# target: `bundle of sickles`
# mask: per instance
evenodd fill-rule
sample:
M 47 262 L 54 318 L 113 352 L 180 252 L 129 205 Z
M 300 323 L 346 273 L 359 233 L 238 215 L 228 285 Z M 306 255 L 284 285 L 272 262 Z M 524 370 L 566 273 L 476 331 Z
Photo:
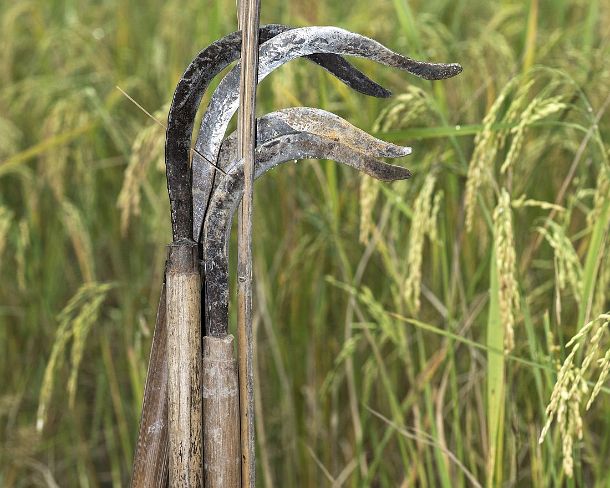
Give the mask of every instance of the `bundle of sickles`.
M 240 78 L 239 63 L 224 77 L 213 94 L 201 123 L 194 149 L 191 149 L 192 130 L 201 99 L 211 80 L 233 62 L 239 60 L 242 44 L 242 32 L 236 32 L 217 41 L 201 51 L 188 67 L 176 88 L 168 117 L 165 154 L 173 239 L 169 246 L 165 278 L 161 294 L 147 376 L 138 441 L 132 476 L 132 487 L 198 486 L 234 488 L 240 486 L 241 465 L 239 388 L 233 341 L 228 329 L 229 303 L 228 248 L 232 219 L 244 192 L 244 159 L 240 157 L 235 133 L 225 137 L 226 129 L 239 104 Z M 307 158 L 330 159 L 352 167 L 382 181 L 391 181 L 409 178 L 411 173 L 405 168 L 386 163 L 377 158 L 397 158 L 409 155 L 412 149 L 384 142 L 358 129 L 334 114 L 315 108 L 286 108 L 257 119 L 253 177 L 258 178 L 270 169 L 284 162 Z M 414 60 L 396 53 L 369 38 L 334 27 L 292 28 L 280 25 L 265 25 L 258 32 L 258 82 L 292 58 L 303 57 L 325 69 L 348 86 L 365 95 L 383 98 L 391 96 L 390 92 L 371 80 L 342 57 L 349 56 L 367 58 L 429 80 L 447 79 L 461 72 L 459 64 L 434 64 Z

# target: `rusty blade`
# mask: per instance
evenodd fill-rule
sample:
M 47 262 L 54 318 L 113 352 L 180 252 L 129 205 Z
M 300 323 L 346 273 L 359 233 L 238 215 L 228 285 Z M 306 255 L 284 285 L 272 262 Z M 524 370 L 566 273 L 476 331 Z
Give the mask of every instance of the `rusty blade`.
M 215 42 L 200 52 L 187 68 L 177 85 L 169 112 L 166 136 L 166 169 L 171 210 L 172 230 L 174 239 L 191 238 L 192 220 L 192 211 L 189 162 L 192 132 L 196 113 L 204 93 L 211 80 L 230 64 L 239 59 L 241 47 L 241 32 L 237 31 Z M 377 97 L 389 97 L 391 93 L 376 83 L 339 56 L 332 55 L 312 55 L 307 58 L 319 65 L 350 87 L 364 94 Z M 261 44 L 281 33 L 293 29 L 284 25 L 272 24 L 263 26 L 259 29 L 259 40 Z
M 441 64 L 418 61 L 396 53 L 374 40 L 336 27 L 306 27 L 283 32 L 261 46 L 260 51 L 258 80 L 261 81 L 276 68 L 298 57 L 321 53 L 356 56 L 373 60 L 385 65 L 401 69 L 425 79 L 445 79 L 456 75 L 462 71 L 460 64 Z M 216 161 L 222 140 L 229 122 L 238 107 L 239 64 L 225 76 L 214 93 L 203 118 L 195 146 L 196 152 L 193 158 L 193 234 L 196 240 L 201 230 L 214 179 L 215 170 L 205 161 Z
M 204 251 L 206 333 L 212 335 L 221 335 L 227 333 L 229 296 L 228 281 L 228 248 L 232 219 L 243 192 L 243 160 L 230 164 L 231 170 L 222 179 L 213 194 L 207 214 L 202 242 Z M 287 161 L 312 158 L 319 159 L 330 159 L 348 165 L 382 181 L 390 181 L 409 178 L 411 174 L 407 169 L 380 161 L 339 141 L 316 134 L 308 133 L 291 133 L 274 138 L 257 147 L 254 177 L 258 178 L 271 168 Z

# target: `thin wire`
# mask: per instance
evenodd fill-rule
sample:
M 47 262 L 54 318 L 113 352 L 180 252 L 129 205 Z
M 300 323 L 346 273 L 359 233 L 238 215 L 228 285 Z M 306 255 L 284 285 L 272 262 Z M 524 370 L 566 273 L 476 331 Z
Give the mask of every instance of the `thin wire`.
M 131 96 L 120 87 L 117 85 L 114 86 L 130 101 L 138 108 L 150 118 L 166 130 L 167 130 L 167 126 L 161 121 L 153 115 L 147 110 Z M 190 148 L 191 152 L 198 155 L 209 164 L 219 171 L 224 175 L 228 174 L 198 151 L 194 148 Z

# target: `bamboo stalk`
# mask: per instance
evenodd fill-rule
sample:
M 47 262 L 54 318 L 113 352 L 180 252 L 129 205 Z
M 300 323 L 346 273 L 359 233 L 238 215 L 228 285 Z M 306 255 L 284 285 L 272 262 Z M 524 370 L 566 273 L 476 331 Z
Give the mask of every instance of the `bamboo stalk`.
M 167 416 L 167 360 L 166 349 L 167 335 L 166 312 L 166 295 L 165 284 L 163 284 L 160 297 L 150 356 L 142 408 L 142 413 L 134 462 L 132 471 L 131 488 L 166 488 L 168 480 L 168 439 Z
M 188 240 L 181 240 L 169 246 L 166 274 L 167 312 L 168 411 L 169 441 L 169 479 L 171 488 L 201 488 L 203 481 L 202 454 L 201 339 L 201 279 L 200 275 L 197 244 Z
M 256 142 L 256 93 L 258 69 L 258 45 L 260 6 L 260 0 L 241 0 L 239 7 L 239 17 L 242 34 L 240 93 L 240 107 L 238 115 L 238 158 L 244 158 L 244 173 L 245 177 L 244 192 L 239 212 L 238 227 L 238 329 L 239 363 L 240 414 L 242 466 L 242 488 L 255 488 L 254 386 L 252 320 L 252 210 L 255 150 Z
M 234 357 L 233 344 L 234 340 L 232 334 L 221 338 L 209 336 L 203 338 L 203 362 L 202 373 L 203 415 L 204 472 L 205 488 L 238 488 L 240 484 L 240 448 L 239 407 L 237 365 Z

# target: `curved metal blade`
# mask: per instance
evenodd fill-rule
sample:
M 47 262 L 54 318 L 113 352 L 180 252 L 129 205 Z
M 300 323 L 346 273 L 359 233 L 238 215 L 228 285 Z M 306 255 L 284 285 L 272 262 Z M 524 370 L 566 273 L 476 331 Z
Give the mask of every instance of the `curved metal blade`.
M 229 293 L 228 284 L 228 248 L 232 219 L 243 192 L 243 161 L 232 162 L 229 170 L 215 190 L 210 203 L 204 230 L 203 243 L 205 278 L 205 288 L 206 334 L 217 336 L 227 334 Z M 409 178 L 411 174 L 407 169 L 380 161 L 352 147 L 334 139 L 311 133 L 292 133 L 273 138 L 256 148 L 255 178 L 258 178 L 271 168 L 285 162 L 300 159 L 331 159 L 355 168 L 371 176 L 384 181 L 390 181 Z
M 394 52 L 377 42 L 364 36 L 334 27 L 306 27 L 283 32 L 262 45 L 260 51 L 258 80 L 261 81 L 276 68 L 298 57 L 319 53 L 329 53 L 362 57 L 376 61 L 382 64 L 402 69 L 425 79 L 445 79 L 456 75 L 462 71 L 460 64 L 440 64 L 417 61 Z M 193 158 L 193 235 L 197 238 L 200 232 L 213 185 L 214 169 L 206 161 L 216 161 L 222 140 L 229 122 L 238 107 L 239 66 L 235 66 L 223 79 L 214 93 L 203 118 L 195 147 L 196 153 Z
M 201 51 L 190 64 L 177 84 L 168 116 L 168 123 L 166 135 L 166 169 L 171 211 L 172 228 L 174 240 L 191 237 L 192 227 L 192 206 L 189 163 L 189 157 L 194 120 L 202 97 L 210 81 L 231 63 L 239 59 L 241 47 L 241 32 L 237 31 L 222 38 Z M 314 54 L 307 58 L 319 65 L 353 89 L 367 95 L 384 98 L 391 96 L 390 92 L 373 81 L 338 55 L 330 54 Z M 273 24 L 260 27 L 259 40 L 261 44 L 276 36 L 294 28 L 284 25 Z
M 292 107 L 267 114 L 257 119 L 257 143 L 260 145 L 278 136 L 297 133 L 307 133 L 317 135 L 338 141 L 342 144 L 373 157 L 397 158 L 406 156 L 411 153 L 411 148 L 386 142 L 376 138 L 351 124 L 344 119 L 330 112 L 321 109 L 306 107 Z M 232 171 L 228 164 L 237 158 L 236 147 L 236 133 L 234 132 L 223 141 L 217 162 L 217 166 L 226 172 Z

